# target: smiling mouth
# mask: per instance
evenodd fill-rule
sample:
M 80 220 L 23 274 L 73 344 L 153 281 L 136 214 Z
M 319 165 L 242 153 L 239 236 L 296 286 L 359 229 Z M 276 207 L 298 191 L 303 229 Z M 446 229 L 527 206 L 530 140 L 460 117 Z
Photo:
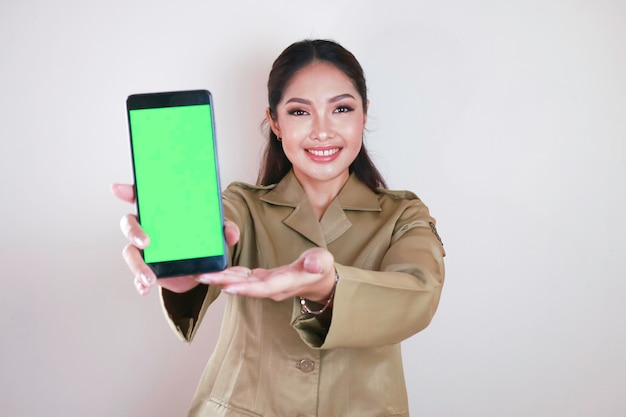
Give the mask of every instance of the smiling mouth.
M 307 149 L 307 153 L 308 152 L 316 156 L 321 156 L 319 157 L 326 156 L 331 156 L 337 153 L 340 149 L 341 148 L 333 148 L 329 149 L 320 150 L 314 149 Z

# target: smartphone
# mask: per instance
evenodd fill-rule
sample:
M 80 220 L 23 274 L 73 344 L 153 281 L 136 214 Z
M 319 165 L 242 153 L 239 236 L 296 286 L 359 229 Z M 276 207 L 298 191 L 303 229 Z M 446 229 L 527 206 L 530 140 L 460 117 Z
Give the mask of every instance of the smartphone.
M 212 94 L 206 90 L 194 90 L 130 95 L 127 99 L 127 109 L 138 220 L 150 239 L 150 244 L 142 251 L 144 260 L 159 278 L 193 274 L 223 270 L 227 264 L 227 247 L 223 233 L 224 225 L 217 153 Z

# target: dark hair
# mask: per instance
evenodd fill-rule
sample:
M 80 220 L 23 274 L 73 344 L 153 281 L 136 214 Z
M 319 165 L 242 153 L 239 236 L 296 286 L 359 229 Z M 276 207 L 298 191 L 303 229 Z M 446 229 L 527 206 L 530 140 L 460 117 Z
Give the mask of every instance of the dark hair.
M 362 99 L 364 112 L 367 112 L 367 89 L 363 69 L 353 54 L 334 41 L 324 40 L 304 40 L 292 44 L 284 50 L 274 62 L 268 80 L 268 101 L 270 115 L 275 121 L 277 117 L 276 108 L 284 93 L 285 88 L 296 72 L 315 61 L 327 62 L 335 66 L 351 79 Z M 287 159 L 280 142 L 272 129 L 268 128 L 268 140 L 265 149 L 257 183 L 261 185 L 268 185 L 277 183 L 287 174 L 292 167 L 292 163 Z M 378 188 L 386 188 L 386 184 L 382 176 L 371 160 L 363 143 L 361 149 L 349 168 L 361 181 L 374 191 Z

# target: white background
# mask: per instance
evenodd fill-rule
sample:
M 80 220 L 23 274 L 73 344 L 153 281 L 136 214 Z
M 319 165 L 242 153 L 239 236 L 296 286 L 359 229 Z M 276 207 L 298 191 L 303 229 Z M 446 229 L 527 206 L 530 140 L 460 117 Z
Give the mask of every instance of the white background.
M 0 329 L 0 416 L 183 416 L 219 330 L 220 303 L 191 347 L 177 341 L 162 318 L 157 294 L 139 298 L 120 255 L 124 242 L 118 227 L 119 218 L 132 208 L 112 198 L 108 184 L 132 179 L 124 102 L 129 93 L 196 88 L 209 88 L 214 94 L 223 185 L 235 180 L 255 181 L 262 139 L 259 127 L 266 103 L 265 83 L 273 59 L 291 42 L 308 37 L 334 38 L 356 54 L 366 71 L 371 101 L 367 144 L 391 188 L 413 189 L 431 207 L 447 250 L 447 280 L 438 314 L 429 328 L 402 344 L 412 416 L 462 417 L 618 417 L 626 415 L 626 3 L 617 0 L 435 1 L 212 1 L 112 0 L 108 2 L 3 0 L 0 6 Z

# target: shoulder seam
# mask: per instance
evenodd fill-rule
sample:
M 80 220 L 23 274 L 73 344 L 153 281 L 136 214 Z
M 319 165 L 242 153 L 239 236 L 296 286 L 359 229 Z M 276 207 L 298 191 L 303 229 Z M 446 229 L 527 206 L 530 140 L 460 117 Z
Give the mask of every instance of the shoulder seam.
M 421 200 L 416 194 L 411 191 L 405 190 L 393 190 L 378 188 L 377 192 L 381 194 L 387 195 L 395 199 L 412 200 Z
M 255 190 L 257 191 L 270 190 L 276 187 L 276 184 L 266 185 L 265 186 L 252 184 L 244 182 L 239 181 L 235 181 L 235 182 L 230 183 L 227 188 L 227 189 L 231 187 L 237 187 L 242 188 L 248 190 Z

